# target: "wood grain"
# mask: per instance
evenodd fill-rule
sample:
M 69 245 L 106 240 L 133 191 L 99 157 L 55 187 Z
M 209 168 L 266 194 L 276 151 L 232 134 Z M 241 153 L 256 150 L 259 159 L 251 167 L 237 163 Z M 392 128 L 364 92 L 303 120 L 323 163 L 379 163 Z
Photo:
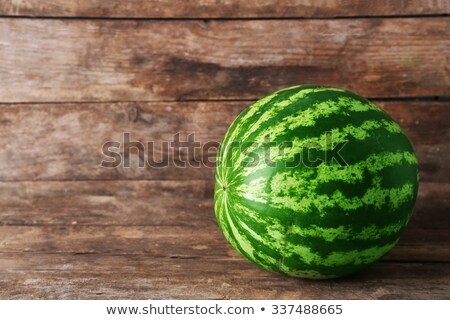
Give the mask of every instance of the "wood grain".
M 38 226 L 0 226 L 2 237 L 0 244 L 0 252 L 42 252 L 82 254 L 103 253 L 120 255 L 139 254 L 146 255 L 150 257 L 166 257 L 192 259 L 208 256 L 217 257 L 235 256 L 234 251 L 221 234 L 215 222 L 211 222 L 207 227 L 201 229 L 193 227 L 184 227 L 172 226 L 168 227 L 154 226 L 52 226 L 48 225 Z M 397 245 L 384 259 L 399 261 L 423 261 L 450 262 L 450 233 L 448 229 L 414 229 L 408 228 Z
M 242 109 L 251 102 L 245 101 L 236 102 L 203 102 L 123 103 L 5 104 L 0 106 L 0 181 L 32 180 L 161 179 L 213 179 L 213 167 L 202 166 L 198 167 L 188 166 L 184 168 L 170 160 L 166 168 L 139 168 L 138 150 L 133 148 L 129 157 L 124 157 L 130 160 L 130 167 L 104 168 L 99 166 L 102 160 L 112 160 L 102 155 L 102 147 L 105 142 L 112 140 L 122 142 L 124 132 L 130 133 L 132 141 L 148 142 L 153 140 L 155 147 L 155 160 L 160 160 L 163 156 L 173 158 L 173 149 L 166 153 L 161 146 L 162 141 L 173 141 L 175 133 L 180 133 L 180 140 L 186 141 L 188 134 L 195 133 L 196 140 L 203 145 L 210 141 L 220 142 L 228 126 Z M 447 156 L 450 152 L 450 126 L 447 120 L 450 116 L 450 105 L 448 101 L 441 102 L 421 101 L 405 101 L 401 102 L 379 102 L 378 104 L 394 117 L 406 131 L 417 151 L 421 166 L 421 181 L 450 182 L 450 163 Z M 180 154 L 183 161 L 193 158 L 192 152 Z M 206 163 L 206 152 L 202 160 Z M 216 148 L 210 148 L 213 155 Z
M 300 0 L 274 0 L 124 1 L 0 0 L 0 158 L 0 299 L 450 299 L 450 101 L 440 96 L 450 96 L 450 19 L 444 15 L 450 13 L 450 2 L 441 0 L 382 1 Z M 181 168 L 172 164 L 165 168 L 138 168 L 139 157 L 136 147 L 126 159 L 131 161 L 131 168 L 100 168 L 102 144 L 112 140 L 121 141 L 124 132 L 130 132 L 132 141 L 155 142 L 157 160 L 168 154 L 160 148 L 161 141 L 171 141 L 177 132 L 184 141 L 187 134 L 194 133 L 198 142 L 220 141 L 232 120 L 252 101 L 271 91 L 301 83 L 319 83 L 347 88 L 372 99 L 398 121 L 410 138 L 419 157 L 421 182 L 415 211 L 397 246 L 370 269 L 348 278 L 328 281 L 310 281 L 286 277 L 261 270 L 240 256 L 225 240 L 216 224 L 213 209 L 213 167 Z M 192 159 L 192 154 L 183 152 L 180 159 Z
M 1 194 L 0 203 L 3 209 L 0 218 L 0 233 L 2 237 L 0 244 L 0 252 L 42 252 L 84 254 L 114 254 L 118 255 L 141 254 L 152 257 L 195 259 L 208 256 L 221 257 L 232 257 L 236 254 L 226 242 L 217 227 L 212 208 L 212 181 L 131 181 L 125 182 L 111 181 L 97 182 L 80 181 L 76 182 L 46 182 L 0 183 Z M 450 261 L 450 235 L 448 209 L 449 184 L 430 185 L 425 183 L 421 188 L 415 215 L 397 247 L 384 259 L 399 261 Z M 438 199 L 428 196 L 437 188 L 442 189 Z M 424 213 L 423 206 L 433 209 Z M 436 225 L 436 218 L 442 220 Z
M 233 0 L 203 0 L 193 1 L 177 0 L 167 1 L 159 0 L 155 1 L 133 0 L 124 1 L 116 0 L 82 0 L 76 1 L 50 0 L 3 0 L 0 5 L 0 15 L 21 16 L 70 17 L 90 17 L 115 18 L 119 17 L 132 18 L 254 18 L 269 17 L 273 18 L 286 17 L 325 17 L 348 16 L 379 16 L 437 14 L 450 13 L 450 6 L 447 0 L 377 1 L 376 3 L 360 0 L 343 1 L 339 0 L 285 0 L 281 1 L 269 0 L 249 0 L 245 1 Z
M 416 213 L 397 247 L 379 263 L 367 271 L 349 278 L 329 281 L 308 281 L 276 275 L 259 269 L 238 255 L 226 242 L 215 223 L 211 202 L 211 183 L 205 181 L 87 181 L 0 183 L 0 206 L 2 210 L 0 232 L 0 298 L 7 299 L 180 299 L 417 299 L 445 299 L 449 297 L 450 261 L 450 231 L 444 228 L 448 222 L 448 184 L 422 184 Z M 430 211 L 423 211 L 423 205 L 431 207 Z
M 175 181 L 144 181 L 51 181 L 29 182 L 0 182 L 0 225 L 24 226 L 45 225 L 64 226 L 131 226 L 190 227 L 201 229 L 215 225 L 215 219 L 213 213 L 213 181 L 203 180 Z M 411 229 L 435 229 L 450 230 L 450 183 L 422 183 L 419 188 L 419 192 L 414 214 L 409 224 Z
M 366 97 L 449 96 L 450 19 L 443 18 L 403 19 L 271 20 L 201 21 L 148 21 L 0 19 L 0 69 L 3 75 L 0 79 L 0 102 L 131 101 L 227 99 L 255 99 L 273 90 L 301 83 L 327 84 L 351 89 Z
M 206 226 L 210 226 L 214 219 L 212 212 L 213 182 L 204 180 L 192 180 L 190 181 L 72 181 L 12 182 L 0 183 L 0 225 L 80 225 L 115 226 L 189 226 L 201 229 Z
M 264 271 L 239 258 L 219 259 L 215 258 L 185 259 L 156 258 L 140 255 L 119 256 L 108 254 L 90 254 L 84 255 L 35 253 L 31 254 L 15 253 L 0 253 L 0 298 L 5 299 L 240 299 L 450 299 L 450 263 L 404 263 L 386 262 L 378 263 L 367 271 L 348 278 L 326 281 L 312 281 L 290 278 Z

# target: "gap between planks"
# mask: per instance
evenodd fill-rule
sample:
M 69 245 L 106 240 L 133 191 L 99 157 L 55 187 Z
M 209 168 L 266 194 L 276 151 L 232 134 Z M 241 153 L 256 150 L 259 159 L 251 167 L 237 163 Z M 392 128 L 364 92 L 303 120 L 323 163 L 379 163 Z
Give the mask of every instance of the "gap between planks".
M 0 102 L 0 106 L 17 105 L 33 105 L 37 104 L 42 105 L 51 104 L 49 105 L 68 104 L 110 104 L 133 103 L 155 104 L 162 103 L 216 103 L 225 102 L 223 103 L 234 102 L 251 103 L 259 99 L 200 99 L 166 100 L 160 99 L 162 100 L 112 100 L 108 101 L 96 100 L 89 101 L 89 100 L 78 101 L 74 100 L 70 101 L 46 101 L 42 102 L 38 101 L 10 102 Z M 450 96 L 403 96 L 401 97 L 364 97 L 368 100 L 374 102 L 419 102 L 424 101 L 439 102 L 450 101 Z
M 302 16 L 284 17 L 272 17 L 268 16 L 254 17 L 202 17 L 198 16 L 192 17 L 166 17 L 162 18 L 154 17 L 102 17 L 78 16 L 43 16 L 39 15 L 35 16 L 19 15 L 0 15 L 0 19 L 20 19 L 43 20 L 78 20 L 82 21 L 86 20 L 101 21 L 156 21 L 160 22 L 169 21 L 201 21 L 205 22 L 212 21 L 250 21 L 293 20 L 346 20 L 369 19 L 407 19 L 414 18 L 416 19 L 437 17 L 435 18 L 448 17 L 450 14 L 446 13 L 438 13 L 434 14 L 420 14 L 398 15 L 371 15 L 349 16 L 345 16 L 341 15 L 333 16 L 303 17 Z

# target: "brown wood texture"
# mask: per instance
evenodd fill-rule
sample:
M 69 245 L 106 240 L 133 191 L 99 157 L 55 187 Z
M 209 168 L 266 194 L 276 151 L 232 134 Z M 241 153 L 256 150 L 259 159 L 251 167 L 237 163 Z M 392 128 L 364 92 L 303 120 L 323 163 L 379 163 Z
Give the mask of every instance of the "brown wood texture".
M 200 0 L 196 1 L 176 0 L 167 1 L 161 0 L 154 1 L 136 0 L 121 1 L 117 0 L 80 0 L 76 1 L 54 0 L 2 0 L 0 4 L 0 15 L 21 16 L 70 17 L 98 17 L 111 18 L 115 17 L 138 18 L 255 18 L 268 17 L 272 18 L 289 17 L 306 17 L 369 16 L 414 15 L 431 14 L 441 14 L 450 13 L 450 5 L 448 1 L 442 0 L 425 0 L 391 1 L 385 0 L 373 2 L 365 0 L 284 0 L 280 1 L 270 0 L 249 0 L 245 1 L 235 0 Z
M 161 146 L 163 141 L 173 141 L 176 133 L 180 132 L 180 140 L 187 141 L 187 134 L 195 134 L 196 141 L 204 145 L 210 141 L 220 142 L 228 126 L 241 110 L 251 102 L 245 101 L 236 102 L 201 102 L 115 103 L 16 104 L 0 105 L 0 144 L 4 146 L 0 151 L 0 181 L 31 180 L 160 179 L 213 179 L 213 167 L 202 166 L 198 168 L 189 165 L 185 168 L 173 163 L 173 148 L 165 153 Z M 408 134 L 419 156 L 421 167 L 421 180 L 450 182 L 450 163 L 447 156 L 450 152 L 450 127 L 447 122 L 450 117 L 450 102 L 417 101 L 385 102 L 375 102 L 387 110 L 400 124 Z M 155 148 L 155 161 L 168 156 L 170 166 L 163 168 L 138 168 L 139 161 L 137 149 L 131 149 L 130 167 L 104 168 L 99 165 L 104 160 L 111 160 L 102 154 L 102 145 L 108 141 L 123 142 L 123 133 L 130 133 L 130 140 L 145 143 L 153 140 Z M 192 152 L 182 154 L 182 159 L 186 161 L 193 158 Z
M 385 1 L 285 0 L 115 1 L 64 1 L 0 0 L 0 195 L 0 299 L 450 299 L 450 67 L 450 18 L 450 2 L 438 0 Z M 300 83 L 319 83 L 347 88 L 371 99 L 397 120 L 410 138 L 419 157 L 421 182 L 415 210 L 410 222 L 394 250 L 368 270 L 348 278 L 326 281 L 313 281 L 290 278 L 261 270 L 238 255 L 225 240 L 217 227 L 213 210 L 213 168 L 180 168 L 172 164 L 165 168 L 138 168 L 138 151 L 132 148 L 130 168 L 101 168 L 102 145 L 110 140 L 122 141 L 123 132 L 130 133 L 132 141 L 155 142 L 157 160 L 166 154 L 159 146 L 162 141 L 171 141 L 178 132 L 183 142 L 192 132 L 198 142 L 220 141 L 229 125 L 239 112 L 254 100 L 271 91 Z M 182 160 L 192 159 L 192 154 L 182 153 Z
M 381 262 L 364 272 L 349 278 L 325 281 L 310 281 L 285 277 L 264 271 L 238 257 L 228 258 L 188 259 L 172 258 L 156 258 L 144 255 L 78 254 L 66 254 L 30 253 L 25 256 L 19 253 L 0 253 L 0 276 L 1 297 L 20 299 L 166 299 L 355 299 L 449 299 L 450 263 L 429 263 L 411 262 L 407 263 Z
M 0 182 L 0 226 L 123 226 L 193 227 L 198 230 L 215 224 L 212 208 L 213 180 L 167 181 L 162 180 L 154 181 L 116 181 L 54 181 Z M 411 229 L 450 230 L 450 220 L 447 216 L 450 208 L 450 183 L 421 183 L 419 190 L 417 204 L 409 225 Z
M 16 298 L 80 299 L 122 299 L 126 298 L 147 299 L 276 299 L 419 299 L 425 297 L 437 299 L 449 299 L 450 263 L 399 263 L 391 262 L 379 263 L 367 271 L 351 278 L 321 282 L 289 278 L 272 274 L 257 268 L 249 263 L 238 258 L 223 259 L 157 259 L 139 255 L 118 256 L 114 255 L 28 254 L 26 261 L 20 254 L 2 253 L 0 257 L 0 267 L 11 271 L 0 278 L 0 285 L 3 289 L 1 295 Z
M 98 181 L 94 182 L 82 181 L 73 182 L 36 182 L 0 183 L 0 204 L 3 209 L 0 218 L 2 225 L 0 229 L 4 241 L 0 242 L 0 252 L 44 252 L 83 254 L 87 253 L 130 254 L 144 254 L 153 257 L 178 257 L 202 259 L 211 256 L 228 256 L 231 249 L 221 235 L 216 225 L 212 207 L 213 181 Z M 434 222 L 440 219 L 450 206 L 446 197 L 450 190 L 450 185 L 440 183 L 439 187 L 434 184 L 422 184 L 415 213 L 409 226 L 395 250 L 385 258 L 390 260 L 450 262 L 450 227 L 446 221 L 438 225 Z M 423 210 L 430 206 L 441 209 L 431 212 Z M 434 200 L 428 195 L 435 192 Z M 25 193 L 27 202 L 22 201 Z
M 450 227 L 447 219 L 436 225 L 436 221 L 449 212 L 448 200 L 449 184 L 421 184 L 415 215 L 397 247 L 379 263 L 365 272 L 350 278 L 323 282 L 307 281 L 280 276 L 259 269 L 243 259 L 229 246 L 217 228 L 212 209 L 212 181 L 197 181 L 111 181 L 13 182 L 0 183 L 0 204 L 1 210 L 0 273 L 0 298 L 125 298 L 129 299 L 156 298 L 214 298 L 218 299 L 257 298 L 314 298 L 318 299 L 371 298 L 449 298 L 450 288 Z M 428 207 L 441 209 L 429 211 Z
M 254 99 L 273 90 L 300 83 L 320 83 L 351 89 L 366 97 L 444 96 L 449 94 L 450 18 L 375 19 L 293 20 L 166 21 L 148 21 L 0 19 L 0 69 L 3 75 L 0 79 L 0 102 L 126 101 L 230 99 Z

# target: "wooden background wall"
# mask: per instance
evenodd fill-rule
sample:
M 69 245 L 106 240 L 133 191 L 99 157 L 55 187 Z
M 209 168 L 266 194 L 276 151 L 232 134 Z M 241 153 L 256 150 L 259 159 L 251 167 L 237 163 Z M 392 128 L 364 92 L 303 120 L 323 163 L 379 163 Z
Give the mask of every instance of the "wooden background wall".
M 401 1 L 274 0 L 126 1 L 0 0 L 0 298 L 81 298 L 85 299 L 232 298 L 338 298 L 450 298 L 450 17 L 450 2 L 445 0 Z M 212 168 L 180 169 L 172 166 L 160 170 L 132 168 L 100 168 L 102 144 L 109 140 L 119 140 L 124 132 L 130 132 L 133 140 L 147 141 L 169 139 L 175 132 L 194 133 L 199 141 L 219 141 L 235 116 L 255 99 L 274 90 L 301 83 L 327 84 L 347 88 L 367 97 L 388 111 L 408 133 L 420 158 L 421 184 L 415 214 L 401 241 L 394 251 L 368 271 L 350 278 L 321 282 L 292 279 L 260 270 L 237 255 L 222 237 L 216 225 L 212 208 Z

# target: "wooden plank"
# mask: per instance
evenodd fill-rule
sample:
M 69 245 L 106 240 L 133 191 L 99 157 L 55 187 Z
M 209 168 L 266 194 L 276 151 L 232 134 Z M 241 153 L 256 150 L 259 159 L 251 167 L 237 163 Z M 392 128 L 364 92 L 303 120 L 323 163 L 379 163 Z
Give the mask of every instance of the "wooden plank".
M 398 261 L 427 261 L 450 262 L 450 229 L 444 229 L 435 230 L 431 229 L 418 229 L 407 227 L 400 239 L 396 247 L 382 259 L 389 261 L 391 260 Z
M 209 226 L 203 228 L 170 226 L 171 227 L 151 226 L 60 226 L 55 225 L 29 226 L 0 226 L 2 237 L 0 244 L 0 252 L 30 252 L 87 254 L 98 253 L 104 253 L 121 255 L 142 254 L 152 257 L 160 257 L 194 259 L 201 257 L 220 257 L 236 256 L 235 252 L 226 241 L 217 227 L 215 222 L 210 222 Z M 397 246 L 384 259 L 389 260 L 450 262 L 450 233 L 448 229 L 410 229 L 405 232 Z
M 204 180 L 195 180 L 191 181 L 106 181 L 22 182 L 18 183 L 12 182 L 0 182 L 0 225 L 75 225 L 118 226 L 189 226 L 201 229 L 214 223 L 215 219 L 212 213 L 213 182 Z
M 228 99 L 254 99 L 274 90 L 300 83 L 328 84 L 351 89 L 367 97 L 444 96 L 449 94 L 450 81 L 448 65 L 450 41 L 450 18 L 401 19 L 274 20 L 164 21 L 144 21 L 0 19 L 0 102 L 96 101 L 134 101 Z
M 213 168 L 189 166 L 185 168 L 175 165 L 172 156 L 168 168 L 138 168 L 137 149 L 131 150 L 131 167 L 103 168 L 98 165 L 105 159 L 101 154 L 103 144 L 110 140 L 123 142 L 124 131 L 130 133 L 132 141 L 141 141 L 146 145 L 148 141 L 155 141 L 155 158 L 161 159 L 163 151 L 161 145 L 162 141 L 173 141 L 175 133 L 181 132 L 181 140 L 186 140 L 186 134 L 195 133 L 197 141 L 205 142 L 212 141 L 219 141 L 234 118 L 243 108 L 237 103 L 173 103 L 142 104 L 115 103 L 111 104 L 98 104 L 26 105 L 2 107 L 0 117 L 1 143 L 4 147 L 0 154 L 1 180 L 16 180 L 117 179 L 211 179 L 213 175 Z M 188 155 L 184 154 L 181 159 L 187 160 Z
M 173 148 L 165 153 L 161 146 L 162 141 L 173 141 L 175 133 L 181 133 L 180 140 L 186 141 L 188 134 L 195 133 L 196 140 L 203 145 L 210 141 L 220 142 L 229 125 L 241 110 L 251 102 L 215 102 L 115 103 L 13 104 L 0 105 L 0 180 L 6 181 L 23 180 L 47 180 L 144 179 L 204 179 L 211 180 L 213 176 L 213 168 L 204 166 L 183 168 L 171 161 L 166 168 L 138 168 L 138 150 L 133 148 L 130 157 L 122 157 L 130 160 L 130 167 L 103 168 L 98 165 L 104 160 L 112 160 L 102 155 L 102 145 L 108 141 L 123 142 L 123 133 L 131 133 L 131 141 L 139 141 L 145 144 L 152 140 L 156 146 L 154 160 L 161 160 L 162 154 L 169 155 L 173 160 Z M 414 101 L 378 103 L 383 107 L 399 122 L 409 135 L 417 151 L 421 165 L 421 180 L 425 182 L 450 182 L 450 163 L 444 156 L 450 154 L 450 129 L 447 120 L 450 116 L 450 102 Z M 192 154 L 185 153 L 180 156 L 185 161 L 192 158 Z M 206 152 L 202 160 L 206 163 Z M 212 154 L 216 148 L 210 148 Z
M 142 0 L 131 0 L 126 1 L 114 0 L 107 1 L 101 0 L 84 0 L 74 1 L 54 0 L 50 1 L 46 0 L 35 1 L 29 0 L 3 0 L 0 6 L 0 15 L 17 16 L 74 17 L 99 17 L 110 18 L 115 17 L 138 18 L 254 18 L 269 17 L 273 18 L 286 17 L 325 17 L 348 16 L 377 16 L 439 14 L 450 13 L 450 7 L 447 0 L 377 1 L 376 4 L 361 0 L 344 1 L 330 0 L 286 0 L 282 1 L 268 0 L 249 0 L 245 1 L 231 0 L 224 1 L 210 0 L 189 1 L 179 0 L 166 1 L 160 0 L 150 2 Z
M 192 180 L 190 181 L 110 181 L 0 182 L 0 225 L 30 226 L 34 225 L 89 226 L 159 226 L 194 227 L 199 229 L 216 226 L 213 211 L 213 182 L 205 180 Z M 415 229 L 435 229 L 450 230 L 450 200 L 448 196 L 450 189 L 450 183 L 421 183 L 416 206 L 408 228 Z
M 80 255 L 60 254 L 0 253 L 0 299 L 204 299 L 450 299 L 450 263 L 378 263 L 365 272 L 348 278 L 324 281 L 310 281 L 286 277 L 261 270 L 248 262 L 233 258 L 227 259 L 220 258 L 176 259 L 157 258 L 140 255 L 123 256 L 99 254 Z
M 427 229 L 437 228 L 450 229 L 450 199 L 448 195 L 450 194 L 450 184 L 446 183 L 425 183 L 421 182 L 419 186 L 419 190 L 414 213 L 409 223 L 412 226 L 419 228 L 429 228 Z

